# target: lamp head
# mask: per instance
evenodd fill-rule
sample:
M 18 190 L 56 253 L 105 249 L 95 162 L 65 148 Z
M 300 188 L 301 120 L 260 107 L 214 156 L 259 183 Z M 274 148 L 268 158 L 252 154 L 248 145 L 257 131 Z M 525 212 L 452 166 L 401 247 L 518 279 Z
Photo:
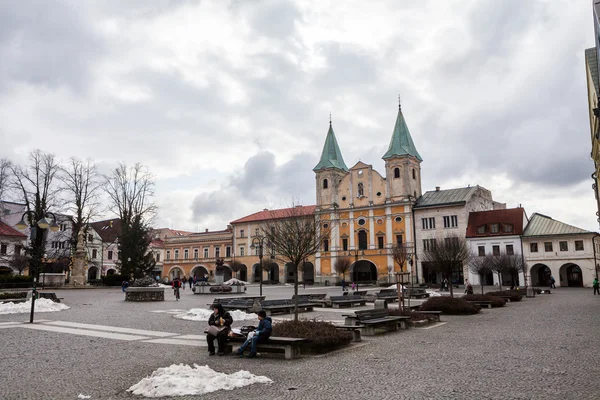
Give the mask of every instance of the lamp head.
M 253 242 L 250 247 L 253 251 L 256 247 L 256 246 Z
M 26 222 L 22 219 L 16 224 L 16 228 L 23 230 L 27 228 L 27 226 Z
M 53 220 L 52 224 L 50 226 L 50 230 L 53 232 L 57 232 L 60 228 L 58 224 L 57 225 L 56 220 Z
M 48 221 L 45 217 L 40 220 L 39 220 L 37 224 L 39 228 L 44 229 L 48 229 L 48 228 L 50 225 L 49 221 Z

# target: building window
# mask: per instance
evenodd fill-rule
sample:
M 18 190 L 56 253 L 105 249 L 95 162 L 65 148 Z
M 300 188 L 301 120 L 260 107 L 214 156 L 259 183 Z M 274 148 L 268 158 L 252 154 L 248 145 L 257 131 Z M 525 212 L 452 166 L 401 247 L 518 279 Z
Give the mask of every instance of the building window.
M 578 251 L 583 251 L 584 249 L 584 247 L 583 240 L 576 240 L 575 243 L 575 250 Z
M 204 249 L 204 258 L 208 258 L 209 256 L 209 249 L 210 248 L 206 247 Z
M 226 246 L 226 256 L 227 258 L 231 257 L 231 246 Z
M 503 230 L 505 233 L 509 233 L 513 232 L 513 225 L 511 224 L 504 224 L 503 226 Z
M 59 226 L 60 231 L 64 231 L 63 232 L 67 230 L 67 224 L 65 223 L 61 223 Z
M 92 234 L 88 234 L 88 239 L 87 239 L 89 243 L 92 243 L 93 241 L 93 236 Z
M 500 246 L 498 245 L 493 245 L 492 248 L 492 254 L 495 256 L 499 256 L 500 254 Z
M 199 251 L 198 249 L 194 249 L 194 259 L 197 260 L 199 255 Z
M 255 236 L 259 236 L 260 234 L 260 230 L 259 228 L 255 228 Z
M 394 218 L 395 222 L 400 223 L 402 221 L 402 217 L 398 216 Z
M 240 246 L 239 251 L 240 256 L 242 256 L 243 258 L 244 254 L 244 247 L 242 246 Z
M 175 250 L 174 251 L 174 256 L 175 260 L 178 260 L 179 258 L 179 250 L 177 249 Z
M 367 232 L 364 230 L 362 230 L 358 232 L 358 239 L 359 249 L 362 250 L 366 250 L 368 247 L 367 236 Z
M 5 244 L 0 244 L 0 255 L 7 255 L 7 250 L 8 246 Z
M 377 237 L 378 243 L 378 249 L 383 249 L 384 247 L 384 238 L 383 236 L 379 236 Z
M 400 178 L 400 170 L 399 168 L 395 168 L 394 171 L 394 178 Z
M 480 257 L 484 257 L 485 255 L 485 246 L 478 246 L 478 254 Z
M 220 258 L 220 247 L 216 247 L 215 250 L 215 258 Z
M 457 217 L 456 215 L 451 215 L 453 216 L 444 216 L 443 219 L 444 224 L 444 228 L 454 228 L 458 226 Z
M 485 234 L 486 232 L 486 225 L 482 225 L 478 227 L 477 228 L 477 234 Z
M 366 220 L 362 218 L 360 219 L 359 219 L 357 223 L 358 223 L 359 226 L 364 226 L 366 222 Z
M 514 255 L 514 250 L 513 245 L 506 245 L 506 254 L 509 255 Z
M 347 251 L 348 249 L 348 240 L 349 239 L 346 238 L 342 239 L 342 249 L 343 251 Z
M 329 250 L 329 241 L 328 239 L 324 239 L 323 242 L 323 250 L 324 252 L 328 252 Z
M 156 254 L 156 261 L 159 262 L 160 262 L 160 254 L 158 251 Z
M 412 170 L 413 179 L 417 180 L 416 179 L 416 171 L 417 170 L 413 169 Z
M 97 249 L 93 249 L 92 252 L 92 259 L 96 259 L 97 257 Z
M 329 180 L 325 179 L 323 181 L 323 189 L 327 189 L 328 187 L 328 181 Z
M 530 252 L 535 253 L 533 252 L 538 252 L 538 243 L 530 243 Z
M 425 230 L 431 229 L 435 229 L 435 219 L 434 217 L 431 217 L 427 218 L 422 218 L 422 229 Z
M 166 253 L 166 260 L 169 261 L 170 261 L 171 257 L 171 252 L 168 250 Z
M 490 229 L 491 233 L 499 233 L 499 224 L 497 223 L 495 223 L 490 225 Z
M 16 244 L 14 247 L 14 254 L 16 255 L 20 255 L 22 250 L 22 246 Z
M 553 250 L 552 242 L 544 242 L 545 252 L 552 252 Z
M 186 261 L 189 257 L 189 251 L 188 249 L 184 249 L 184 258 Z
M 397 246 L 401 246 L 403 242 L 403 240 L 402 235 L 396 235 L 396 242 Z
M 244 230 L 242 230 L 244 229 L 240 230 L 240 236 L 241 238 L 245 237 L 244 234 Z
M 113 251 L 111 250 L 110 249 L 107 253 L 107 258 L 108 260 L 112 260 L 113 258 Z
M 358 183 L 358 197 L 364 197 L 364 188 L 363 183 Z
M 459 242 L 459 238 L 457 237 L 449 237 L 444 239 L 445 241 L 446 246 L 457 246 Z
M 435 249 L 436 245 L 436 239 L 423 239 L 423 245 L 424 251 L 429 251 Z
M 559 241 L 559 247 L 560 251 L 568 251 L 568 242 L 566 241 Z

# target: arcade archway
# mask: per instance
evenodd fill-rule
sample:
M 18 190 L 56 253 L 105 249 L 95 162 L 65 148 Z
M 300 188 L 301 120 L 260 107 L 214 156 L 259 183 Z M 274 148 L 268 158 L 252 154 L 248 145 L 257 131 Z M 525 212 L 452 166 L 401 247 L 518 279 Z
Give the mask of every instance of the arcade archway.
M 375 264 L 370 261 L 366 260 L 360 260 L 351 265 L 350 271 L 350 275 L 353 282 L 377 282 L 377 268 Z
M 562 265 L 559 271 L 560 279 L 560 286 L 577 287 L 583 287 L 583 274 L 581 268 L 576 264 L 572 263 L 569 263 Z

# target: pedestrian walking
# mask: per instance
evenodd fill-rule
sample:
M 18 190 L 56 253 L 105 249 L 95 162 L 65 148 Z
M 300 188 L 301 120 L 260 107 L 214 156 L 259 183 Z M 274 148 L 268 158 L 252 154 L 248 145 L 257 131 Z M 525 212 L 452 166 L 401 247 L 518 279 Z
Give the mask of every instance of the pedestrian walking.
M 469 286 L 471 286 L 468 279 L 466 279 L 465 282 L 465 289 L 464 294 L 468 294 L 468 290 Z M 472 293 L 472 286 L 471 288 L 471 295 Z
M 555 278 L 552 276 L 550 276 L 550 288 L 556 288 L 555 282 Z
M 194 287 L 197 283 L 197 276 L 195 275 L 194 274 L 193 281 Z
M 341 280 L 342 291 L 345 292 L 346 290 L 346 283 L 344 279 Z
M 355 291 L 357 290 L 357 286 L 356 282 L 352 282 L 352 290 Z
M 592 285 L 594 289 L 594 295 L 598 294 L 599 296 L 600 294 L 600 283 L 597 277 L 593 281 Z
M 193 278 L 190 276 L 188 279 L 188 281 L 190 289 L 192 288 L 194 281 L 193 283 Z
M 172 285 L 173 290 L 174 288 L 174 294 L 176 298 L 176 300 L 177 302 L 180 298 L 180 289 L 182 285 L 182 284 L 178 277 L 177 277 L 173 280 Z

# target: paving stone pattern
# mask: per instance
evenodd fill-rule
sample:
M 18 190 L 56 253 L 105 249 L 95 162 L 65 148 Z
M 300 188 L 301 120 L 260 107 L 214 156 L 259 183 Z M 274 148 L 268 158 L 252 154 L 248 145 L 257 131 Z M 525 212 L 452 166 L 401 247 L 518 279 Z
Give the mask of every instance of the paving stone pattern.
M 484 310 L 477 316 L 443 316 L 446 324 L 428 329 L 415 329 L 369 338 L 357 346 L 328 355 L 291 361 L 274 358 L 240 359 L 233 357 L 207 357 L 206 348 L 116 340 L 18 328 L 1 328 L 0 399 L 76 399 L 79 393 L 92 396 L 90 400 L 141 398 L 127 393 L 126 389 L 158 368 L 177 363 L 207 365 L 218 371 L 231 373 L 242 369 L 274 379 L 271 385 L 256 385 L 228 392 L 221 391 L 201 396 L 184 396 L 176 399 L 506 399 L 596 399 L 600 390 L 600 296 L 593 296 L 591 289 L 559 288 L 550 295 L 541 295 L 500 309 Z M 152 311 L 204 307 L 213 297 L 190 294 L 190 290 L 182 291 L 182 300 L 176 303 L 170 290 L 165 293 L 166 301 L 158 303 L 125 303 L 120 289 L 60 290 L 60 296 L 71 309 L 62 312 L 37 314 L 36 318 L 177 333 L 181 335 L 201 333 L 206 324 L 176 319 L 167 312 L 158 313 Z M 290 298 L 292 288 L 279 286 L 264 288 L 267 298 Z M 318 310 L 303 316 L 342 320 L 342 313 Z M 28 315 L 0 315 L 0 322 L 28 320 Z M 309 288 L 300 293 L 338 292 L 340 288 L 318 289 Z M 247 294 L 257 294 L 258 288 L 250 287 Z

